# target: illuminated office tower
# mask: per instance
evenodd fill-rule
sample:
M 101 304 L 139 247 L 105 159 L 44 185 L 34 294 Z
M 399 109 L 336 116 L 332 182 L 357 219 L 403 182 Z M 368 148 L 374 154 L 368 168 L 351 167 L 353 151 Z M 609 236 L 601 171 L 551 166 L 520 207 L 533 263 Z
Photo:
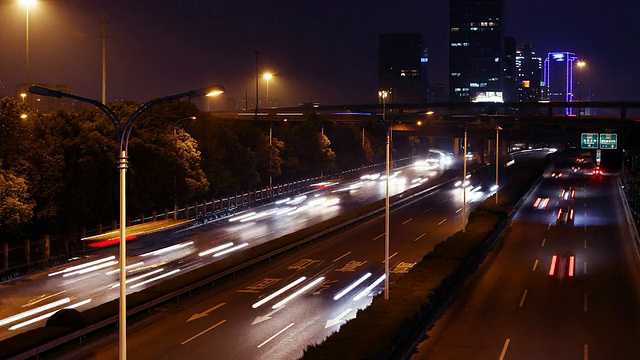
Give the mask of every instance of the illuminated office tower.
M 547 57 L 544 61 L 544 81 L 545 85 L 548 89 L 548 101 L 570 102 L 574 100 L 573 87 L 573 69 L 574 63 L 577 59 L 576 55 L 571 52 L 549 52 Z M 569 108 L 564 108 L 565 115 L 573 115 L 573 109 Z
M 504 32 L 502 20 L 503 5 L 501 0 L 450 0 L 449 77 L 449 95 L 450 101 L 491 101 L 502 102 L 504 87 Z
M 426 67 L 428 60 L 426 49 L 422 49 L 422 35 L 418 33 L 406 33 L 404 34 L 380 34 L 379 41 L 379 82 L 378 91 L 388 91 L 387 103 L 415 103 L 427 101 L 427 76 Z
M 516 83 L 517 87 L 517 101 L 525 102 L 530 101 L 538 101 L 541 99 L 542 91 L 542 59 L 536 55 L 532 48 L 531 44 L 523 44 L 522 47 L 516 50 L 516 59 L 517 79 Z

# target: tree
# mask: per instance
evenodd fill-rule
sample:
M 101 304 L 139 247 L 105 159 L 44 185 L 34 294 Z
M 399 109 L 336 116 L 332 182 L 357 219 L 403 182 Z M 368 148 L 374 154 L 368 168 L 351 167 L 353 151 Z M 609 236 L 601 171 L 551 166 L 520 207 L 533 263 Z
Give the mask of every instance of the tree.
M 29 196 L 27 181 L 23 178 L 15 175 L 12 172 L 0 169 L 0 234 L 16 236 L 21 235 L 21 228 L 32 220 L 34 203 Z

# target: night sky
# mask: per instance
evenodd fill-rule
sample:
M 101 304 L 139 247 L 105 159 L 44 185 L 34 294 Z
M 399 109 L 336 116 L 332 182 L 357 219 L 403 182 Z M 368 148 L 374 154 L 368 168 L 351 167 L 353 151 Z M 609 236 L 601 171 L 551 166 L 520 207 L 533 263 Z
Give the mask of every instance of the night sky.
M 250 100 L 255 97 L 255 51 L 259 51 L 260 70 L 273 72 L 276 76 L 269 82 L 269 97 L 280 99 L 281 106 L 292 106 L 302 102 L 315 101 L 325 105 L 340 104 L 374 103 L 377 99 L 378 34 L 384 33 L 418 32 L 423 34 L 423 45 L 429 49 L 429 80 L 432 84 L 448 82 L 448 0 L 346 1 L 273 1 L 157 0 L 38 0 L 38 4 L 30 9 L 31 82 L 69 84 L 76 94 L 100 100 L 101 94 L 101 16 L 105 12 L 107 21 L 107 98 L 142 101 L 218 83 L 228 88 L 225 97 L 240 100 L 247 93 Z M 548 51 L 572 51 L 587 62 L 583 75 L 583 93 L 594 92 L 596 100 L 640 100 L 640 0 L 612 1 L 505 0 L 505 35 L 515 37 L 518 44 L 531 43 L 538 55 L 544 58 Z M 4 86 L 0 95 L 14 95 L 14 86 L 26 81 L 25 58 L 25 8 L 16 0 L 0 0 L 0 80 Z M 265 92 L 265 81 L 260 80 L 261 98 Z

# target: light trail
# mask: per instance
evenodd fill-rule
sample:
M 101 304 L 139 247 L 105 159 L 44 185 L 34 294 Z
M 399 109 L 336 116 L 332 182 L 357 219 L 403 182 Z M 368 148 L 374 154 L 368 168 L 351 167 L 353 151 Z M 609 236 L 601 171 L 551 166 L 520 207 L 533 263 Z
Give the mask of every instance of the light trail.
M 109 257 L 93 261 L 83 264 L 75 266 L 70 267 L 66 269 L 48 274 L 48 276 L 53 276 L 66 273 L 92 266 L 101 263 L 113 260 L 115 259 L 115 256 L 111 256 Z
M 291 283 L 279 290 L 268 296 L 257 302 L 252 305 L 252 308 L 256 308 L 262 305 L 272 299 L 283 293 L 293 287 L 305 280 L 307 279 L 304 276 Z
M 247 246 L 248 246 L 248 243 L 244 243 L 227 249 L 216 253 L 212 256 L 214 257 L 217 257 L 234 251 L 238 250 Z
M 333 297 L 334 300 L 338 300 L 348 293 L 372 275 L 371 272 L 367 273 L 359 279 L 337 294 Z
M 198 254 L 200 257 L 205 256 L 209 254 L 214 253 L 227 248 L 233 246 L 233 242 L 229 242 L 229 243 L 224 244 L 213 248 L 202 252 Z
M 156 277 L 149 279 L 133 285 L 130 287 L 133 288 L 138 287 L 143 285 L 160 279 L 174 274 L 180 271 L 180 269 L 175 269 L 177 270 L 174 270 Z
M 29 320 L 15 325 L 9 328 L 9 330 L 15 330 L 32 324 L 42 320 L 47 319 L 53 315 L 60 310 L 56 310 L 45 314 Z M 72 305 L 68 306 L 62 309 L 73 309 L 89 303 L 93 299 L 87 299 Z
M 188 242 L 174 245 L 161 249 L 140 255 L 140 256 L 144 257 L 147 256 L 151 256 L 163 254 L 169 252 L 183 248 L 191 245 L 195 242 L 192 241 Z
M 316 286 L 316 285 L 324 280 L 324 277 L 320 277 L 309 284 L 300 289 L 286 298 L 272 306 L 272 310 L 280 307 L 284 305 L 291 300 L 308 290 Z
M 374 282 L 357 295 L 353 298 L 353 301 L 357 301 L 361 299 L 363 297 L 367 295 L 377 286 L 384 281 L 385 277 L 384 273 Z
M 11 316 L 0 320 L 0 327 L 5 325 L 25 318 L 38 313 L 51 309 L 56 307 L 70 302 L 72 300 L 68 297 L 61 299 L 56 301 L 33 309 Z

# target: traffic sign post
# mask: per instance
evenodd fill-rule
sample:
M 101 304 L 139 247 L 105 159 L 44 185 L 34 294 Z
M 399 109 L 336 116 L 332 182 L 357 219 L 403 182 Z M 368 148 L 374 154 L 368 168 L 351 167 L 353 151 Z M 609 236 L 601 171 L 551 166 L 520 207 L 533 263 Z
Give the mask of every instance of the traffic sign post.
M 597 149 L 598 147 L 598 133 L 582 133 L 581 136 L 581 148 L 586 149 Z
M 602 133 L 598 135 L 600 135 L 599 142 L 600 149 L 617 149 L 617 134 Z

